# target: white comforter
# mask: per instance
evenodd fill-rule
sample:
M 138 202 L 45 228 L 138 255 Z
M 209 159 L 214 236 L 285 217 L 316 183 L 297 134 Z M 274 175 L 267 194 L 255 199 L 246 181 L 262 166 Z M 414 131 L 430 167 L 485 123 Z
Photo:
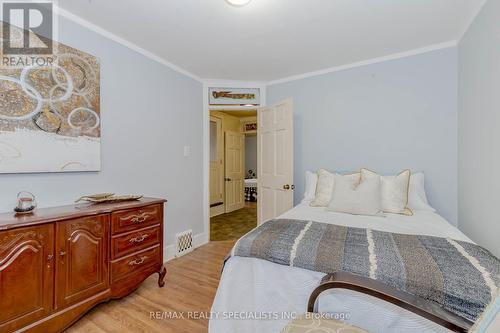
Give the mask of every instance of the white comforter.
M 319 283 L 324 274 L 299 268 L 280 265 L 254 258 L 232 257 L 226 263 L 212 308 L 212 318 L 209 324 L 209 332 L 213 333 L 280 332 L 290 320 L 290 316 L 301 314 L 306 311 L 309 295 Z M 428 332 L 450 332 L 436 324 L 391 304 L 366 295 L 346 290 L 332 290 L 322 294 L 318 302 L 320 312 L 334 313 L 348 322 L 375 333 Z M 465 235 L 437 214 L 430 212 L 418 211 L 412 216 L 388 214 L 384 217 L 370 217 L 328 212 L 323 208 L 315 208 L 304 205 L 299 205 L 284 214 L 279 218 L 301 219 L 347 226 L 374 229 L 398 233 L 429 235 L 471 241 Z

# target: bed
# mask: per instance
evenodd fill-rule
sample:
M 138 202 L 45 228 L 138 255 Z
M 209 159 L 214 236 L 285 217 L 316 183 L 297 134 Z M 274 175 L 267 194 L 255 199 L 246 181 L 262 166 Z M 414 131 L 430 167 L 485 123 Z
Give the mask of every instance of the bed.
M 209 332 L 215 333 L 228 332 L 280 332 L 291 320 L 290 316 L 304 313 L 307 308 L 308 298 L 326 274 L 295 267 L 280 265 L 260 259 L 234 256 L 230 258 L 225 265 L 218 290 L 212 308 L 213 316 L 209 324 Z M 370 296 L 342 289 L 324 292 L 319 299 L 318 306 L 320 312 L 334 313 L 340 319 L 373 332 L 450 332 L 441 326 L 424 318 L 391 304 Z M 386 214 L 382 216 L 360 216 L 326 211 L 324 207 L 311 207 L 306 204 L 301 204 L 278 217 L 286 219 L 308 220 L 351 227 L 366 228 L 396 233 L 444 237 L 462 241 L 471 242 L 465 235 L 439 215 L 429 211 L 414 211 L 414 216 L 406 216 L 395 214 Z

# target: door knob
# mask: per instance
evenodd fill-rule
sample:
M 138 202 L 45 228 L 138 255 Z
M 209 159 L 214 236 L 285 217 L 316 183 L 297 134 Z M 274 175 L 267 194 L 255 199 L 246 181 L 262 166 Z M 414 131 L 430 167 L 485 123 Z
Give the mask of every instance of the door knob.
M 288 190 L 290 189 L 290 185 L 288 184 L 287 184 L 283 186 L 283 189 Z
M 294 190 L 295 189 L 295 185 L 291 185 L 291 189 Z
M 231 178 L 225 178 L 225 181 L 229 181 L 227 182 L 231 181 Z
M 63 250 L 61 250 L 59 254 L 60 254 L 61 257 L 64 257 L 66 254 L 67 253 Z

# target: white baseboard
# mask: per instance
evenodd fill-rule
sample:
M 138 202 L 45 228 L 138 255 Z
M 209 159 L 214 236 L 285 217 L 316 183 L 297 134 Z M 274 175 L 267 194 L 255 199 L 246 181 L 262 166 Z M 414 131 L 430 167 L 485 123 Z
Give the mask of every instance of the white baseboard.
M 175 244 L 171 244 L 164 247 L 163 254 L 164 262 L 170 261 L 171 260 L 175 258 L 176 251 L 175 246 Z M 193 249 L 197 249 L 196 248 L 208 243 L 208 238 L 206 234 L 205 233 L 201 233 L 196 235 L 193 237 Z

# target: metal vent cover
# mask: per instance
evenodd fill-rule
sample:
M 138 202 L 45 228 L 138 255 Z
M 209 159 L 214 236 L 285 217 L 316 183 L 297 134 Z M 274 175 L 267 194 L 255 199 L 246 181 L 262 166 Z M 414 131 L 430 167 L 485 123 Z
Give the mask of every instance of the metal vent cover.
M 192 230 L 187 230 L 176 234 L 176 255 L 174 256 L 178 257 L 190 252 L 193 250 L 193 237 Z

